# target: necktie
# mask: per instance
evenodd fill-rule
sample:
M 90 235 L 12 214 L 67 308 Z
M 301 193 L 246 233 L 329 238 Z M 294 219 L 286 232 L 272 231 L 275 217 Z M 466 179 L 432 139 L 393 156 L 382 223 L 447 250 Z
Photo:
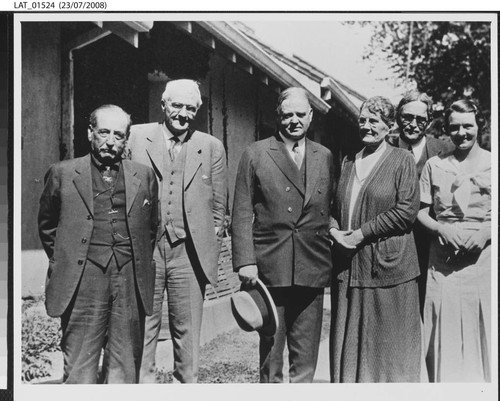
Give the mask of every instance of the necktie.
M 415 155 L 413 151 L 413 150 L 411 143 L 408 147 L 409 152 L 411 153 L 414 158 L 415 158 Z
M 303 160 L 303 156 L 299 148 L 298 142 L 297 144 L 296 142 L 293 146 L 292 150 L 294 154 L 294 161 L 298 168 L 300 170 Z
M 102 175 L 103 179 L 106 183 L 107 185 L 112 186 L 114 185 L 115 181 L 115 174 L 117 173 L 113 173 L 113 169 L 114 170 L 111 166 L 103 166 Z
M 180 141 L 180 140 L 178 137 L 174 136 L 169 139 L 172 141 L 169 151 L 170 158 L 172 162 L 174 161 L 178 153 L 180 146 L 179 147 Z

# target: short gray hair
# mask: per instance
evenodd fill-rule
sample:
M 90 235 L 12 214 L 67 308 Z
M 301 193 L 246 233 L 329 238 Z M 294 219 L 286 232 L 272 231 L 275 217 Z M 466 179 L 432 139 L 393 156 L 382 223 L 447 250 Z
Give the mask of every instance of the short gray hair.
M 360 114 L 363 109 L 366 108 L 373 113 L 378 113 L 385 124 L 390 127 L 393 125 L 395 118 L 395 111 L 394 107 L 392 103 L 389 99 L 382 96 L 375 96 L 368 99 L 363 102 L 360 108 Z
M 433 116 L 433 103 L 432 98 L 425 93 L 414 90 L 409 91 L 405 92 L 397 107 L 396 116 L 398 124 L 400 124 L 399 120 L 401 111 L 403 106 L 411 102 L 417 101 L 421 102 L 425 104 L 427 108 L 427 115 L 428 123 L 432 122 Z
M 177 87 L 182 87 L 182 89 L 193 94 L 197 100 L 197 107 L 199 108 L 202 104 L 202 100 L 198 82 L 190 79 L 178 79 L 176 80 L 172 80 L 167 82 L 164 91 L 162 95 L 162 100 L 167 100 L 170 98 L 170 94 L 173 89 Z

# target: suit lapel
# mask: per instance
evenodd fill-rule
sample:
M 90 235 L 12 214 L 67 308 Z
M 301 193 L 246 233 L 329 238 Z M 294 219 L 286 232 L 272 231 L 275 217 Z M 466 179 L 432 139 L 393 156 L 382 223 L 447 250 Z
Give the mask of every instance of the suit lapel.
M 427 154 L 429 158 L 435 155 L 439 155 L 439 154 L 443 153 L 443 149 L 437 141 L 439 141 L 431 137 L 426 138 L 426 148 Z
M 296 166 L 289 156 L 285 144 L 274 137 L 270 137 L 270 145 L 268 150 L 268 154 L 288 180 L 295 186 L 302 196 L 304 196 L 305 189 L 303 180 L 301 176 L 301 173 Z
M 190 135 L 189 139 L 185 142 L 186 150 L 186 157 L 184 173 L 184 191 L 188 188 L 196 173 L 202 163 L 203 150 L 202 147 L 201 137 L 195 131 L 187 134 Z
M 162 124 L 158 124 L 157 128 L 149 135 L 147 137 L 148 144 L 146 150 L 151 161 L 153 169 L 154 169 L 160 180 L 163 180 L 162 172 L 163 170 L 163 151 L 165 147 L 165 141 L 162 130 Z
M 93 217 L 93 201 L 92 186 L 91 167 L 90 162 L 91 164 L 90 153 L 88 155 L 80 159 L 78 163 L 75 168 L 76 175 L 73 182 L 77 190 L 89 212 Z
M 122 160 L 122 166 L 124 174 L 125 189 L 126 199 L 126 209 L 128 215 L 137 195 L 141 182 L 137 177 L 136 179 L 137 172 L 129 162 L 128 160 Z
M 316 185 L 316 182 L 319 176 L 318 173 L 320 167 L 319 162 L 319 154 L 317 149 L 313 142 L 306 139 L 305 149 L 306 153 L 306 159 L 305 157 L 306 166 L 306 183 L 304 205 L 306 205 L 310 199 L 313 191 Z

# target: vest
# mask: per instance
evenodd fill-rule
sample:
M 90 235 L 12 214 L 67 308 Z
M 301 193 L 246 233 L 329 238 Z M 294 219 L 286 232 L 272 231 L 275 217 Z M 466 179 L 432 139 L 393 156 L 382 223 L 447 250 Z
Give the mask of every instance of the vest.
M 161 205 L 162 225 L 165 229 L 166 234 L 172 244 L 177 242 L 186 238 L 186 232 L 183 209 L 183 192 L 184 172 L 186 157 L 186 146 L 184 143 L 180 150 L 173 163 L 171 160 L 164 144 L 163 165 L 164 178 L 161 197 Z
M 114 186 L 110 186 L 105 183 L 98 169 L 93 164 L 91 168 L 92 174 L 93 202 L 94 214 L 94 226 L 89 248 L 88 257 L 91 261 L 105 269 L 114 254 L 119 268 L 132 259 L 132 249 L 126 219 L 126 203 L 123 167 L 121 166 L 116 179 Z

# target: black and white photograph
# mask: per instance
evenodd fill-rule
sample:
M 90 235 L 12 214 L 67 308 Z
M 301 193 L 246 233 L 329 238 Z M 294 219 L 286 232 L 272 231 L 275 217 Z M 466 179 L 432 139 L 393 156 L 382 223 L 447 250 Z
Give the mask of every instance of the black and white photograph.
M 498 95 L 497 14 L 493 12 L 317 13 L 238 13 L 98 12 L 92 13 L 15 13 L 13 20 L 14 48 L 14 272 L 14 398 L 99 399 L 116 394 L 129 397 L 172 396 L 225 400 L 239 398 L 395 400 L 404 399 L 461 399 L 492 400 L 498 397 Z

